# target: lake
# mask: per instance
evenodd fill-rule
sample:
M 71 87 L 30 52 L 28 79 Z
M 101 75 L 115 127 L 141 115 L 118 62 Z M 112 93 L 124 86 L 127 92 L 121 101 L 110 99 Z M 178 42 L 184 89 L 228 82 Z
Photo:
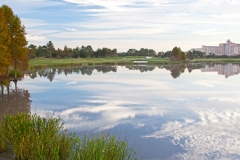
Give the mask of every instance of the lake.
M 196 63 L 196 64 L 179 65 L 171 66 L 149 66 L 145 65 L 125 66 L 81 66 L 73 68 L 51 68 L 33 71 L 29 71 L 22 80 L 15 85 L 12 81 L 10 88 L 1 86 L 0 120 L 6 114 L 14 114 L 18 112 L 29 112 L 36 113 L 43 116 L 58 116 L 62 118 L 68 130 L 77 132 L 80 136 L 86 132 L 90 134 L 95 133 L 111 133 L 122 139 L 128 139 L 129 145 L 137 150 L 136 156 L 146 160 L 165 159 L 240 159 L 240 75 L 240 64 L 215 64 L 211 63 L 207 64 Z

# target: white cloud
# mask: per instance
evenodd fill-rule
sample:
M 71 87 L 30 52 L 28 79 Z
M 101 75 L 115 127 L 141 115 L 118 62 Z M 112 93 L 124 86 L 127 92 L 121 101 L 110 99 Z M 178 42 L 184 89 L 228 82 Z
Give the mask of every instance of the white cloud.
M 115 11 L 119 12 L 127 10 L 131 10 L 131 8 L 126 6 L 132 6 L 132 8 L 136 8 L 140 6 L 147 6 L 147 8 L 161 6 L 168 3 L 173 2 L 170 0 L 147 0 L 149 1 L 141 0 L 123 0 L 119 1 L 109 0 L 64 0 L 67 2 L 73 3 L 81 5 L 94 6 L 100 6 L 112 11 L 117 12 Z
M 72 85 L 77 83 L 77 81 L 75 81 L 66 83 L 68 85 Z
M 229 33 L 229 31 L 218 31 L 218 29 L 208 29 L 206 30 L 202 30 L 193 32 L 194 34 L 201 35 L 221 35 Z
M 27 34 L 26 37 L 27 40 L 30 41 L 45 41 L 46 39 L 46 37 L 42 36 L 33 35 L 35 36 Z
M 77 30 L 73 28 L 64 28 L 67 30 L 76 32 Z
M 240 104 L 240 97 L 224 97 L 226 98 L 222 97 L 212 97 L 208 98 L 209 101 L 213 101 L 228 102 Z
M 218 6 L 224 4 L 231 4 L 235 5 L 236 4 L 240 4 L 240 1 L 238 0 L 200 0 L 198 3 L 198 5 L 203 6 L 212 6 L 217 5 Z

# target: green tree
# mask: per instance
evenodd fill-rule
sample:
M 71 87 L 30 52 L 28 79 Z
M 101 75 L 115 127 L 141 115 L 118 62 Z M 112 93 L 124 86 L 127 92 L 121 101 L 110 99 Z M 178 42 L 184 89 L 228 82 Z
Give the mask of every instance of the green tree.
M 35 58 L 37 50 L 37 46 L 36 46 L 32 44 L 28 46 L 28 51 L 30 59 L 31 58 Z
M 181 61 L 182 60 L 186 60 L 186 56 L 184 52 L 181 51 L 180 47 L 174 47 L 170 55 L 171 60 Z
M 49 41 L 46 46 L 47 48 L 47 53 L 46 57 L 52 57 L 52 55 L 55 55 L 55 51 L 56 53 L 53 43 L 50 41 Z
M 182 52 L 181 56 L 181 60 L 184 61 L 186 60 L 186 56 L 185 52 Z
M 186 55 L 187 59 L 193 60 L 194 58 L 194 56 L 192 52 L 190 51 L 188 51 Z
M 77 47 L 73 49 L 73 56 L 74 58 L 78 58 L 78 57 L 80 53 L 80 49 L 81 48 Z

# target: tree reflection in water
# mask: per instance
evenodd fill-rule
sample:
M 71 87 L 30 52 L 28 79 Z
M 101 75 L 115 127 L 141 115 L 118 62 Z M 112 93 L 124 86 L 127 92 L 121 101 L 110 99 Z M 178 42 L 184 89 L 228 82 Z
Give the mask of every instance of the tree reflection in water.
M 55 74 L 60 74 L 64 73 L 67 77 L 68 74 L 73 74 L 73 73 L 85 75 L 92 75 L 93 71 L 95 70 L 98 72 L 106 73 L 111 72 L 117 72 L 117 70 L 118 66 L 107 65 L 104 65 L 100 66 L 83 66 L 71 68 L 66 68 L 62 67 L 58 68 L 49 68 L 41 70 L 34 70 L 26 72 L 26 75 L 33 79 L 37 77 L 37 76 L 41 77 L 45 77 L 51 81 L 54 79 Z M 159 66 L 153 65 L 138 65 L 126 66 L 124 67 L 130 70 L 138 70 L 141 72 L 146 72 L 155 70 L 157 68 L 169 70 L 171 75 L 174 79 L 178 78 L 181 74 L 185 72 L 186 68 L 190 74 L 194 69 L 202 69 L 206 67 L 206 66 L 211 67 L 213 67 L 220 64 L 210 63 L 212 62 L 208 63 L 187 63 L 172 65 L 163 65 Z M 221 64 L 221 66 L 225 66 L 227 64 Z
M 10 80 L 4 80 L 6 81 L 1 81 L 0 87 L 1 85 L 0 91 L 1 89 L 0 104 L 0 121 L 2 121 L 5 115 L 14 115 L 20 112 L 26 113 L 30 113 L 30 104 L 31 102 L 30 98 L 30 94 L 28 91 L 28 90 L 21 89 L 17 87 L 17 81 L 13 82 L 14 83 L 14 87 L 12 88 L 10 84 Z

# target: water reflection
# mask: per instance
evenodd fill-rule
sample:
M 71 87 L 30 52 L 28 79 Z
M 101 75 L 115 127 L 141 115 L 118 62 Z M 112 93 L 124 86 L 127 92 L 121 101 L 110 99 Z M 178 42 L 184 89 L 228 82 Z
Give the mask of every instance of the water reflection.
M 204 66 L 201 70 L 203 72 L 218 72 L 218 74 L 222 75 L 226 75 L 225 76 L 227 79 L 229 76 L 238 75 L 236 74 L 240 73 L 240 65 L 238 64 L 212 64 L 213 65 L 208 65 Z
M 92 75 L 93 71 L 95 70 L 98 72 L 106 73 L 111 72 L 117 72 L 117 66 L 104 65 L 102 66 L 87 66 L 71 68 L 66 68 L 62 67 L 56 68 L 49 68 L 42 70 L 35 70 L 26 72 L 26 75 L 33 79 L 37 77 L 37 76 L 41 77 L 45 77 L 51 81 L 53 80 L 55 75 L 58 74 L 64 73 L 65 76 L 75 73 L 85 75 Z M 193 70 L 202 68 L 203 72 L 206 65 L 210 67 L 215 65 L 215 64 L 209 63 L 210 64 L 204 63 L 187 63 L 189 64 L 173 65 L 156 66 L 146 65 L 141 65 L 125 66 L 127 69 L 132 70 L 139 70 L 140 72 L 144 72 L 153 71 L 157 68 L 159 68 L 169 70 L 171 75 L 174 79 L 180 77 L 180 75 L 184 72 L 187 67 L 189 73 Z M 218 67 L 219 65 L 216 64 Z
M 201 69 L 202 72 L 217 72 L 221 75 L 225 75 L 226 78 L 233 75 L 237 75 L 240 71 L 240 65 L 238 64 L 225 64 L 205 63 L 186 63 L 188 64 L 172 65 L 157 66 L 145 65 L 141 65 L 125 66 L 127 69 L 132 70 L 139 70 L 140 72 L 144 72 L 153 71 L 157 68 L 165 69 L 170 71 L 171 76 L 175 79 L 179 77 L 187 69 L 189 73 L 196 69 Z M 33 79 L 37 77 L 37 76 L 49 78 L 49 81 L 53 81 L 54 78 L 56 74 L 60 75 L 58 74 L 64 73 L 65 77 L 66 75 L 75 73 L 85 75 L 92 75 L 93 71 L 95 70 L 98 72 L 106 73 L 111 72 L 117 72 L 117 66 L 104 65 L 102 66 L 87 66 L 71 68 L 49 68 L 42 70 L 37 70 L 29 71 L 25 74 L 29 76 L 29 77 Z
M 28 90 L 18 88 L 17 85 L 17 81 L 13 82 L 14 83 L 14 87 L 11 87 L 10 82 L 8 79 L 7 81 L 5 81 L 0 84 L 1 88 L 0 89 L 1 93 L 0 100 L 0 121 L 2 121 L 4 117 L 4 115 L 14 115 L 20 112 L 26 113 L 30 113 L 30 105 L 31 101 L 30 98 L 30 94 L 28 91 Z
M 239 108 L 240 100 L 240 95 L 239 76 L 233 76 L 227 80 L 222 76 L 210 73 L 204 73 L 200 70 L 207 64 L 197 63 L 193 64 L 166 66 L 144 66 L 140 65 L 132 66 L 95 66 L 72 68 L 54 68 L 38 71 L 33 71 L 28 73 L 29 77 L 25 77 L 25 79 L 18 84 L 23 88 L 27 89 L 31 92 L 32 106 L 32 112 L 36 112 L 43 116 L 55 114 L 63 119 L 67 127 L 72 130 L 77 131 L 97 132 L 102 131 L 118 133 L 128 131 L 132 136 L 130 145 L 136 144 L 141 147 L 138 150 L 137 155 L 145 159 L 239 159 L 240 137 L 240 112 Z M 207 67 L 213 67 L 217 64 L 209 63 Z M 47 83 L 50 79 L 51 83 Z

